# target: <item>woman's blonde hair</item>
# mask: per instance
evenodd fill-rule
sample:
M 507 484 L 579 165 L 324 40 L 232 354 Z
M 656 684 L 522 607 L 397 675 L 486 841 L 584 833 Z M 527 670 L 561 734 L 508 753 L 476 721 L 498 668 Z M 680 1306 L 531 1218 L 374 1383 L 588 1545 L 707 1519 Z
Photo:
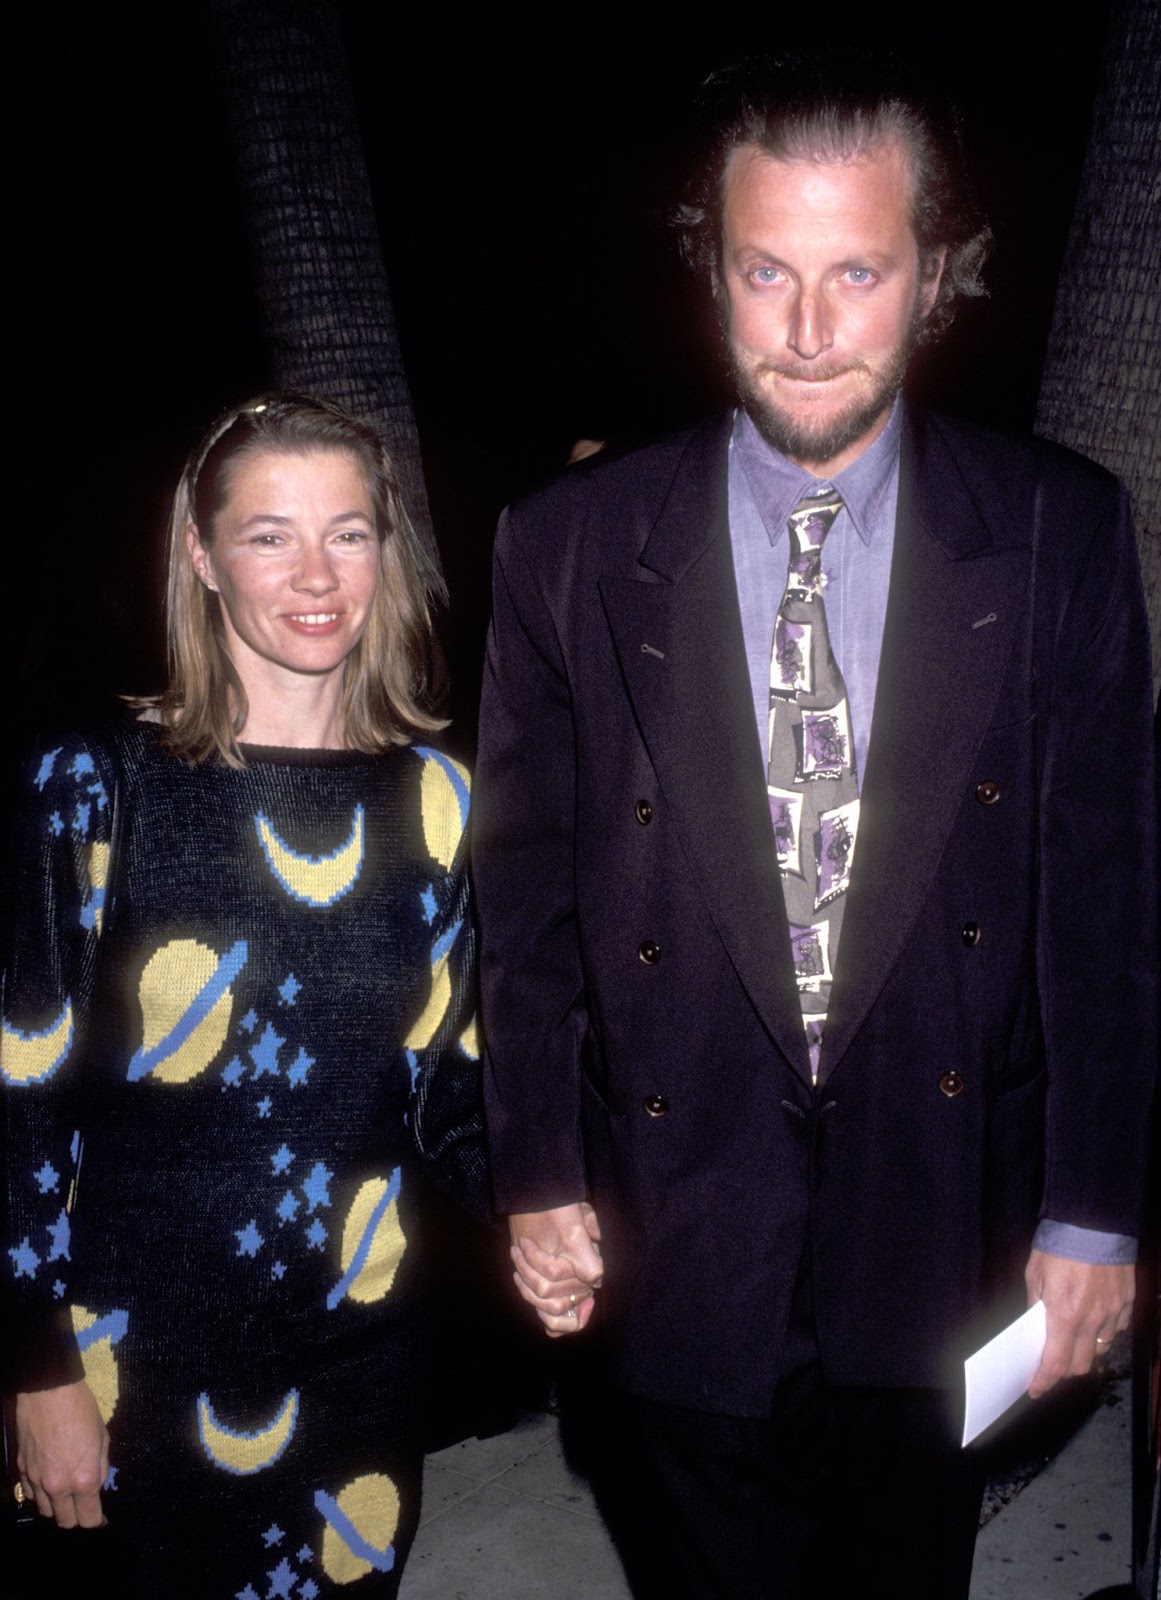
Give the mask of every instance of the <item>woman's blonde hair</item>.
M 373 504 L 380 549 L 381 577 L 364 634 L 345 662 L 343 689 L 344 733 L 349 747 L 372 754 L 447 725 L 436 712 L 443 685 L 442 657 L 432 629 L 432 607 L 447 598 L 442 575 L 406 516 L 389 452 L 377 432 L 332 402 L 297 393 L 273 392 L 237 406 L 218 418 L 189 458 L 176 490 L 168 531 L 166 599 L 169 681 L 164 693 L 131 702 L 163 724 L 163 742 L 171 753 L 192 763 L 215 758 L 236 768 L 245 765 L 237 740 L 249 713 L 245 693 L 225 647 L 218 600 L 196 577 L 186 540 L 192 525 L 204 547 L 212 546 L 215 519 L 230 495 L 232 470 L 242 461 L 268 452 L 297 455 L 338 451 L 355 459 Z

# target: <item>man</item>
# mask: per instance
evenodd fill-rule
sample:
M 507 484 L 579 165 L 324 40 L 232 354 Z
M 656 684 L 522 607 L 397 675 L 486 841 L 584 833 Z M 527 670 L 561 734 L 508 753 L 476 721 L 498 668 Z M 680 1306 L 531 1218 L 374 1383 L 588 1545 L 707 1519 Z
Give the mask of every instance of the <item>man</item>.
M 500 529 L 478 766 L 475 859 L 483 936 L 489 1108 L 497 1203 L 510 1214 L 518 1282 L 551 1334 L 580 1331 L 592 1318 L 595 1289 L 628 1424 L 623 1448 L 638 1512 L 630 1570 L 640 1594 L 966 1596 L 981 1486 L 976 1460 L 956 1439 L 954 1368 L 1019 1276 L 1047 1309 L 1048 1341 L 1032 1395 L 1088 1366 L 1129 1318 L 1152 1054 L 1153 972 L 1148 643 L 1124 496 L 1105 472 L 1059 449 L 915 414 L 897 396 L 915 344 L 946 324 L 958 294 L 975 292 L 987 234 L 967 197 L 953 123 L 912 95 L 798 64 L 726 80 L 708 180 L 684 213 L 689 253 L 708 264 L 742 404 L 736 414 L 622 459 L 584 467 L 511 511 Z

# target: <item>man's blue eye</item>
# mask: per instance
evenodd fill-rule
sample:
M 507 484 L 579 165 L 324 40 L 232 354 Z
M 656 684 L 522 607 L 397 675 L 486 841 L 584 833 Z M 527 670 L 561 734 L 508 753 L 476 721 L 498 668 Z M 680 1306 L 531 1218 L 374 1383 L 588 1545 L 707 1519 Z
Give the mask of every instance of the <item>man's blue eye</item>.
M 778 275 L 778 269 L 771 266 L 762 266 L 754 269 L 754 277 L 760 282 L 765 283 L 774 282 Z
M 870 269 L 862 268 L 853 268 L 849 270 L 848 275 L 851 281 L 857 284 L 862 284 L 870 281 L 872 274 Z

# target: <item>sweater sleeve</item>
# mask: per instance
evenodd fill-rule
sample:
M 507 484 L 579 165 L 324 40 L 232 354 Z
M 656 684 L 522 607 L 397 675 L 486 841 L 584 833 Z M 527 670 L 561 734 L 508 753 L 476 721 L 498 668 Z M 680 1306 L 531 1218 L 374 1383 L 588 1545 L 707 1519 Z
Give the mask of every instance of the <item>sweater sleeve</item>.
M 421 786 L 424 833 L 435 871 L 425 897 L 425 914 L 431 926 L 430 981 L 426 1003 L 404 1042 L 413 1082 L 412 1135 L 428 1175 L 451 1198 L 481 1220 L 491 1216 L 485 1159 L 480 1074 L 481 1044 L 476 1009 L 476 939 L 468 866 L 469 779 L 465 768 L 442 753 L 425 748 L 417 751 L 425 763 Z
M 106 760 L 83 742 L 73 738 L 35 758 L 19 799 L 16 835 L 5 875 L 0 1063 L 6 1182 L 5 1233 L 0 1252 L 0 1270 L 10 1308 L 5 1383 L 12 1390 L 48 1388 L 83 1377 L 69 1306 L 70 1221 L 78 1186 L 83 1149 L 82 1066 L 93 976 L 103 917 L 111 847 L 112 781 Z

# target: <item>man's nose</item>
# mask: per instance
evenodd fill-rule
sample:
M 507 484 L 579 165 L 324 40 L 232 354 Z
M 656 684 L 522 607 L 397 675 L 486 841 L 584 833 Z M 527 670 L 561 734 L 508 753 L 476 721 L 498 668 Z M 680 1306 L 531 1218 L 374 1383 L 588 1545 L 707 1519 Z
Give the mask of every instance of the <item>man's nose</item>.
M 787 341 L 791 349 L 803 359 L 813 359 L 832 346 L 833 340 L 833 326 L 829 308 L 825 297 L 818 289 L 803 288 L 799 289 L 792 306 Z

